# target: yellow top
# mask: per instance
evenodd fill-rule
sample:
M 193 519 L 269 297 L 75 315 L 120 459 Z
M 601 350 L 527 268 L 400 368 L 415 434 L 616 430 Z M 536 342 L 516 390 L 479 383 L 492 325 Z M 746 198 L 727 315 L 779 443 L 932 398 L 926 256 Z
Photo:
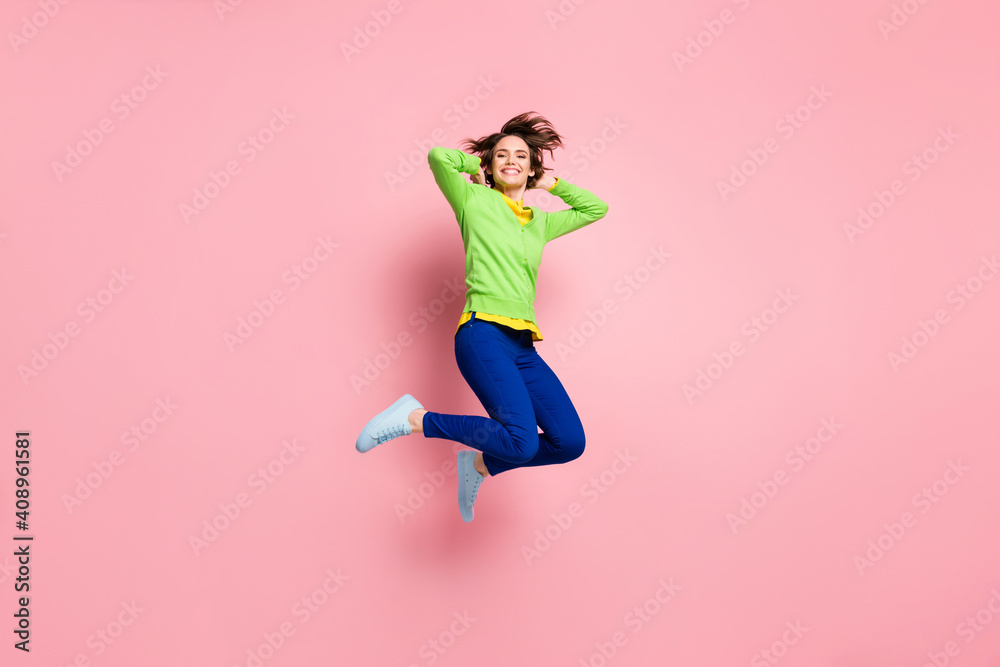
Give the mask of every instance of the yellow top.
M 476 311 L 476 318 L 496 322 L 515 329 L 524 329 L 532 331 L 532 341 L 538 341 L 543 340 L 540 330 L 534 323 L 527 320 L 480 312 Z M 505 201 L 512 210 L 522 226 L 528 223 L 532 218 L 532 213 L 530 209 L 523 206 L 523 200 L 514 201 L 506 195 L 500 192 Z M 470 320 L 472 316 L 471 312 L 463 312 L 459 322 L 458 327 Z M 560 180 L 556 176 L 555 183 L 547 190 L 551 191 Z

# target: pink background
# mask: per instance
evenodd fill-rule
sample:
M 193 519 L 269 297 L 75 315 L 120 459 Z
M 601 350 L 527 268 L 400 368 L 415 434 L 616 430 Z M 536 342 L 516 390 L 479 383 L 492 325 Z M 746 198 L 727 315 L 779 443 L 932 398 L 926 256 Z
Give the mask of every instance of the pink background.
M 998 255 L 998 8 L 993 2 L 683 2 L 322 2 L 245 0 L 222 13 L 212 2 L 7 1 L 0 6 L 4 147 L 0 220 L 3 459 L 13 459 L 15 430 L 31 430 L 31 653 L 13 650 L 15 558 L 0 556 L 3 664 L 70 665 L 766 665 L 1000 665 L 997 406 L 1000 282 L 984 262 Z M 549 245 L 539 275 L 537 348 L 563 381 L 585 423 L 587 451 L 568 465 L 514 471 L 484 482 L 471 525 L 458 516 L 453 443 L 410 435 L 360 456 L 353 442 L 369 418 L 407 392 L 441 413 L 486 414 L 456 367 L 452 338 L 464 301 L 462 242 L 454 218 L 426 165 L 426 149 L 497 131 L 508 118 L 530 109 L 547 116 L 567 141 L 548 167 L 609 202 L 607 218 Z M 6 465 L 0 489 L 2 554 L 14 550 L 14 470 Z M 277 289 L 280 300 L 238 345 L 225 338 Z M 860 235 L 845 232 L 865 206 L 878 213 L 879 199 L 892 204 Z M 565 206 L 546 192 L 530 192 L 527 203 L 554 211 Z M 736 169 L 750 175 L 726 197 L 718 188 Z M 203 211 L 181 215 L 216 175 Z M 781 290 L 795 295 L 791 306 L 769 311 Z M 58 169 L 71 149 L 83 153 L 73 169 Z M 313 272 L 298 283 L 286 273 L 298 264 Z M 703 371 L 702 395 L 684 395 Z M 363 47 L 347 58 L 341 46 L 356 39 Z M 667 263 L 646 264 L 661 246 Z M 363 387 L 351 382 L 377 363 Z

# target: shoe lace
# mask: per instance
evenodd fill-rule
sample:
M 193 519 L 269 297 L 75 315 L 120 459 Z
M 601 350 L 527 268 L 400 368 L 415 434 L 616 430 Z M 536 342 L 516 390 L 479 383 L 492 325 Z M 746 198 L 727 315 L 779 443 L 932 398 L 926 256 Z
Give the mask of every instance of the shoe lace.
M 484 478 L 480 477 L 474 481 L 472 487 L 471 500 L 470 505 L 475 503 L 481 483 Z
M 400 425 L 394 425 L 377 431 L 374 435 L 378 444 L 380 444 L 399 436 L 405 435 L 406 433 L 404 425 L 398 424 Z

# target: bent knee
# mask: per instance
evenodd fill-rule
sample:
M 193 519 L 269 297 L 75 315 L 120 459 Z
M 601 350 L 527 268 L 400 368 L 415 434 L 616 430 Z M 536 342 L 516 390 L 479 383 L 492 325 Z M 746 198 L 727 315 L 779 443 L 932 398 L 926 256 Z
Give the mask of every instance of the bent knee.
M 514 463 L 522 464 L 530 461 L 535 458 L 538 453 L 539 449 L 537 438 L 532 445 L 532 442 L 522 443 L 514 449 L 509 460 Z
M 539 448 L 539 440 L 537 432 L 532 435 L 529 430 L 528 437 L 513 437 L 512 447 L 509 453 L 502 458 L 512 463 L 521 464 L 531 461 L 538 454 Z
M 582 426 L 569 433 L 564 434 L 561 440 L 561 448 L 565 453 L 566 461 L 570 461 L 580 457 L 584 452 L 586 441 L 585 435 Z

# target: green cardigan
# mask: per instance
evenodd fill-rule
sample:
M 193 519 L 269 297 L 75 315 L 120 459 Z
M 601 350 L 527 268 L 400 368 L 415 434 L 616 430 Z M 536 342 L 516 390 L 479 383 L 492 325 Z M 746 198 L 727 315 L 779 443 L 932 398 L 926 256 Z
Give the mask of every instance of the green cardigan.
M 549 213 L 531 206 L 532 220 L 522 226 L 500 192 L 487 186 L 471 183 L 462 175 L 479 173 L 480 157 L 455 149 L 435 146 L 428 153 L 428 161 L 435 180 L 455 214 L 462 235 L 466 256 L 465 278 L 467 290 L 464 312 L 478 311 L 536 322 L 534 307 L 537 275 L 544 245 L 554 239 L 579 229 L 606 216 L 608 205 L 589 191 L 560 179 L 549 191 L 573 208 Z

